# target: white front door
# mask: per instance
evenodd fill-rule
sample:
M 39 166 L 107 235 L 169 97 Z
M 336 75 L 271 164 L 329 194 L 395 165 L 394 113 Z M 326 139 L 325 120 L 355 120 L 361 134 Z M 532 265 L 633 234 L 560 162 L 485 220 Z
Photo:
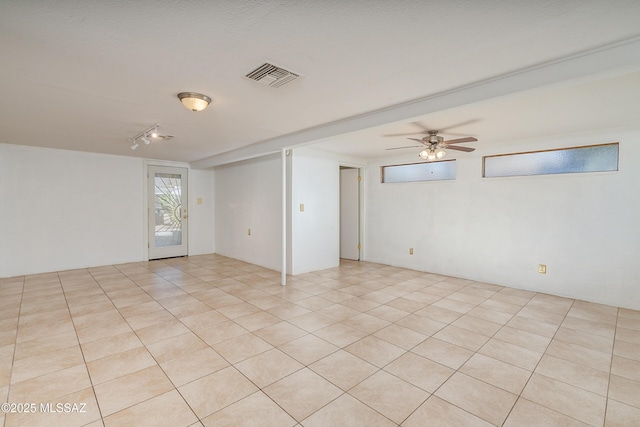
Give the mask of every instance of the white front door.
M 149 214 L 148 218 L 149 230 L 149 259 L 155 259 L 182 256 L 187 255 L 188 251 L 187 238 L 188 234 L 187 189 L 187 169 L 183 168 L 156 166 L 148 166 L 148 176 Z
M 340 258 L 354 260 L 360 260 L 360 255 L 359 216 L 359 169 L 351 168 L 340 169 Z

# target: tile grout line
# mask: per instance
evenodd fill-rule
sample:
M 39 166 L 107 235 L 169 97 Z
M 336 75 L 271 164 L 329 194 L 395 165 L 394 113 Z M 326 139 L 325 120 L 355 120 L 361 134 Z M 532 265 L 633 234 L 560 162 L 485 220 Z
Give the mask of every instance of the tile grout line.
M 96 392 L 94 383 L 89 371 L 86 359 L 84 353 L 77 331 L 69 305 L 64 287 L 58 273 L 58 277 L 59 277 L 63 294 L 71 320 L 78 345 L 83 359 L 85 371 L 89 380 L 91 385 L 91 389 L 98 409 L 98 413 L 104 426 L 104 418 L 102 413 L 102 409 L 98 400 Z M 92 280 L 99 286 L 100 286 L 92 273 L 86 268 L 87 273 L 91 276 Z
M 156 364 L 173 386 L 173 388 L 189 408 L 197 420 L 202 424 L 202 420 L 195 411 L 193 407 L 180 391 L 179 388 L 170 377 L 157 359 L 138 335 L 135 329 L 133 329 L 126 318 L 122 314 L 116 306 L 116 309 L 127 323 L 133 332 L 140 341 L 146 350 L 156 363 Z M 207 343 L 193 331 L 190 327 L 185 324 L 176 316 L 165 307 L 160 304 L 153 295 L 149 294 L 146 290 L 141 287 L 132 279 L 124 273 L 121 273 L 134 283 L 137 287 L 148 295 L 165 310 L 171 314 L 177 321 L 188 329 L 190 333 L 194 334 L 196 336 L 207 345 L 207 348 L 211 348 L 208 343 Z M 139 404 L 155 398 L 169 392 L 166 392 L 137 403 L 121 410 L 122 411 L 133 407 Z M 192 296 L 190 293 L 183 290 L 178 286 L 169 281 L 168 282 L 180 289 L 188 295 Z M 156 274 L 144 266 L 140 265 L 155 276 Z M 188 383 L 181 385 L 183 386 L 199 379 L 199 378 Z M 157 342 L 165 341 L 163 339 Z M 212 308 L 213 311 L 218 311 Z M 224 360 L 229 363 L 225 358 Z M 205 305 L 209 306 L 205 302 Z M 220 356 L 224 358 L 221 354 Z M 115 413 L 121 412 L 119 411 Z
M 222 408 L 220 408 L 203 418 L 208 417 L 213 414 L 239 402 L 251 395 L 259 391 L 266 395 L 270 401 L 287 414 L 297 421 L 297 419 L 290 414 L 279 404 L 266 393 L 264 389 L 272 384 L 296 373 L 305 368 L 309 369 L 312 372 L 322 378 L 329 383 L 337 386 L 321 374 L 313 370 L 310 366 L 318 361 L 330 356 L 341 350 L 344 351 L 346 347 L 367 338 L 373 337 L 381 340 L 389 344 L 397 347 L 403 350 L 402 354 L 387 363 L 382 368 L 374 365 L 377 369 L 371 374 L 347 390 L 337 387 L 342 392 L 336 397 L 319 408 L 315 409 L 311 414 L 305 417 L 305 419 L 320 411 L 342 397 L 346 394 L 360 402 L 373 411 L 386 419 L 390 419 L 388 417 L 381 413 L 371 406 L 361 401 L 357 398 L 348 392 L 352 390 L 367 379 L 383 370 L 387 373 L 397 378 L 405 383 L 413 385 L 411 382 L 404 380 L 396 375 L 385 370 L 386 367 L 413 350 L 420 345 L 443 329 L 453 325 L 457 320 L 465 316 L 482 320 L 502 325 L 489 337 L 487 341 L 471 354 L 457 369 L 453 370 L 452 375 L 459 372 L 464 375 L 460 370 L 472 357 L 480 352 L 487 344 L 490 340 L 495 339 L 502 342 L 503 341 L 494 336 L 497 334 L 507 326 L 509 326 L 519 331 L 526 332 L 537 335 L 535 332 L 531 332 L 527 329 L 523 329 L 519 327 L 507 325 L 527 307 L 539 295 L 546 295 L 538 292 L 535 292 L 530 296 L 525 304 L 521 305 L 519 309 L 514 314 L 506 313 L 504 314 L 511 314 L 508 320 L 504 322 L 496 322 L 468 313 L 472 310 L 481 306 L 485 302 L 489 300 L 495 295 L 500 293 L 500 291 L 496 291 L 490 297 L 486 297 L 483 301 L 477 304 L 474 304 L 472 309 L 460 314 L 456 319 L 451 320 L 435 332 L 426 336 L 424 340 L 408 349 L 403 346 L 401 347 L 383 338 L 377 337 L 375 334 L 381 330 L 394 325 L 400 326 L 421 334 L 424 334 L 418 330 L 406 326 L 398 325 L 398 322 L 411 315 L 415 315 L 415 312 L 427 307 L 432 306 L 434 303 L 446 298 L 454 293 L 463 291 L 465 289 L 470 287 L 475 282 L 471 282 L 462 287 L 455 290 L 444 296 L 440 296 L 437 300 L 427 304 L 423 303 L 425 307 L 415 310 L 406 312 L 407 314 L 394 321 L 387 320 L 387 317 L 393 317 L 393 313 L 389 313 L 389 316 L 384 316 L 385 312 L 384 311 L 379 314 L 370 314 L 370 312 L 381 307 L 390 307 L 394 308 L 396 307 L 388 304 L 403 297 L 415 291 L 404 292 L 407 288 L 403 288 L 403 292 L 387 293 L 394 298 L 390 299 L 390 300 L 380 304 L 376 307 L 370 308 L 365 311 L 355 310 L 359 312 L 354 316 L 349 317 L 345 319 L 340 320 L 340 318 L 329 316 L 332 322 L 331 325 L 326 326 L 312 332 L 302 329 L 306 333 L 300 337 L 298 337 L 280 344 L 276 346 L 267 341 L 272 348 L 251 356 L 242 360 L 243 361 L 260 355 L 272 349 L 275 349 L 283 353 L 289 357 L 292 357 L 282 350 L 280 350 L 280 346 L 304 337 L 311 336 L 315 337 L 322 341 L 327 342 L 332 345 L 332 343 L 315 334 L 320 330 L 324 329 L 337 324 L 342 324 L 344 321 L 361 314 L 368 314 L 382 320 L 389 322 L 389 325 L 383 327 L 372 332 L 364 331 L 367 335 L 345 346 L 336 345 L 337 349 L 315 361 L 308 363 L 302 363 L 303 367 L 295 371 L 284 376 L 284 377 L 274 381 L 262 388 L 257 386 L 252 380 L 241 372 L 236 365 L 242 361 L 231 363 L 229 361 L 226 357 L 219 353 L 201 337 L 198 334 L 195 330 L 188 326 L 175 314 L 161 304 L 163 311 L 169 312 L 175 320 L 186 327 L 187 330 L 198 337 L 199 340 L 204 342 L 208 348 L 212 349 L 217 354 L 229 365 L 229 367 L 233 366 L 235 371 L 241 375 L 248 381 L 256 387 L 257 391 L 241 398 L 229 404 Z M 276 296 L 282 299 L 282 304 L 289 304 L 298 305 L 297 302 L 302 300 L 296 298 L 295 300 L 284 299 L 279 293 L 272 293 L 261 288 L 269 285 L 260 284 L 260 281 L 254 281 L 255 277 L 259 275 L 260 270 L 252 270 L 247 267 L 245 270 L 239 269 L 240 276 L 231 274 L 227 270 L 233 267 L 227 267 L 228 264 L 222 264 L 217 268 L 220 269 L 225 270 L 225 273 L 221 279 L 224 280 L 230 279 L 236 281 L 243 286 L 248 287 L 245 289 L 241 288 L 235 288 L 228 292 L 221 288 L 228 287 L 226 286 L 217 287 L 213 282 L 216 280 L 208 281 L 201 278 L 204 273 L 200 271 L 200 269 L 209 270 L 213 274 L 219 275 L 217 274 L 215 269 L 207 268 L 211 265 L 204 262 L 200 262 L 191 264 L 187 262 L 182 263 L 178 263 L 171 265 L 166 263 L 166 268 L 178 270 L 182 273 L 181 278 L 185 276 L 199 280 L 203 283 L 206 283 L 213 286 L 213 288 L 218 289 L 228 295 L 237 297 L 240 301 L 239 304 L 248 304 L 253 305 L 248 298 L 252 298 L 247 296 L 236 296 L 236 292 L 241 293 L 255 289 L 256 290 L 260 290 L 270 295 L 265 297 Z M 220 313 L 223 317 L 227 317 L 214 308 L 207 303 L 201 300 L 197 297 L 193 296 L 192 292 L 196 293 L 200 291 L 186 291 L 182 286 L 188 287 L 190 283 L 179 285 L 176 284 L 170 280 L 172 278 L 177 280 L 178 276 L 171 277 L 171 276 L 161 276 L 155 271 L 145 262 L 140 262 L 138 263 L 131 263 L 133 269 L 129 270 L 120 268 L 117 266 L 112 266 L 119 274 L 126 278 L 140 290 L 150 297 L 154 302 L 159 304 L 158 299 L 152 295 L 152 289 L 146 286 L 153 286 L 151 285 L 145 285 L 146 289 L 136 281 L 139 279 L 132 279 L 137 273 L 143 274 L 139 271 L 134 271 L 133 265 L 145 270 L 148 273 L 156 276 L 171 284 L 174 288 L 179 289 L 187 295 L 192 297 L 209 308 L 214 312 Z M 506 416 L 502 424 L 506 423 L 513 411 L 518 400 L 523 399 L 522 393 L 530 382 L 533 375 L 540 364 L 554 340 L 558 340 L 564 342 L 571 343 L 571 341 L 565 341 L 557 337 L 564 322 L 569 316 L 570 312 L 575 305 L 577 301 L 572 298 L 571 304 L 565 313 L 563 319 L 556 327 L 555 331 L 551 337 L 545 337 L 549 339 L 549 341 L 537 362 L 531 371 L 528 378 Z M 22 290 L 20 296 L 20 307 L 18 311 L 18 324 L 16 325 L 16 329 L 14 341 L 13 357 L 12 362 L 12 368 L 17 353 L 17 348 L 18 326 L 23 307 L 24 297 L 27 287 L 27 278 L 25 275 L 22 281 Z M 332 282 L 330 288 L 328 285 L 326 291 L 318 294 L 310 294 L 306 297 L 302 298 L 305 299 L 318 296 L 321 297 L 324 293 L 344 292 L 343 290 L 349 283 L 349 281 L 343 282 L 338 278 L 331 278 Z M 127 324 L 139 341 L 138 332 L 132 328 L 128 320 L 124 317 L 120 311 L 120 308 L 116 307 L 111 298 L 106 292 L 100 283 L 96 282 L 96 276 L 89 271 L 90 275 L 100 288 L 102 292 L 108 299 L 116 310 Z M 178 391 L 178 393 L 190 409 L 192 413 L 196 414 L 179 390 L 175 383 L 171 380 L 154 355 L 150 353 L 150 352 L 147 346 L 144 342 L 142 344 L 147 352 L 151 355 L 157 366 L 159 366 L 163 373 L 170 381 L 174 390 Z M 613 353 L 614 349 L 612 347 L 611 354 L 611 358 L 609 364 L 607 391 L 605 398 L 605 414 L 602 422 L 606 422 L 606 413 L 609 400 L 609 395 L 611 384 L 611 378 L 612 374 L 611 371 L 613 364 Z M 56 273 L 66 304 L 67 312 L 71 315 L 71 310 L 68 301 L 67 292 L 70 292 L 65 287 L 62 272 L 58 272 Z M 393 287 L 399 283 L 402 283 L 414 279 L 410 277 L 408 278 L 395 278 L 400 281 L 388 284 L 383 288 L 378 289 L 376 288 L 367 288 L 367 291 L 364 295 L 374 292 L 379 292 L 384 289 Z M 428 394 L 425 400 L 416 407 L 402 422 L 406 422 L 423 404 L 433 396 L 447 381 L 447 379 L 435 389 L 433 393 Z M 353 269 L 349 271 L 349 275 L 344 277 L 356 277 L 357 275 L 368 274 L 377 274 L 375 269 L 363 269 L 361 270 Z M 343 305 L 344 302 L 350 300 L 354 300 L 362 298 L 362 295 L 353 294 L 346 292 L 351 296 L 345 300 L 340 300 L 340 302 L 336 302 L 333 300 L 327 300 L 333 303 L 328 306 Z M 88 366 L 85 357 L 84 351 L 79 341 L 78 330 L 73 321 L 73 316 L 71 317 L 72 323 L 78 344 L 79 345 L 85 366 L 88 370 Z M 245 330 L 247 334 L 251 334 L 251 336 L 261 339 L 261 336 L 257 335 L 255 330 L 246 330 L 240 323 L 236 323 L 235 319 L 226 318 L 231 322 Z M 618 327 L 617 325 L 620 318 L 620 308 L 616 306 L 616 324 L 614 330 L 614 348 L 615 346 L 615 342 L 618 331 Z M 293 290 L 297 292 L 299 291 L 305 293 L 305 288 L 317 284 L 313 279 L 309 284 L 305 284 L 300 288 L 293 288 Z M 276 315 L 279 321 L 275 324 L 283 323 L 301 329 L 289 321 L 292 317 L 284 319 Z M 369 278 L 364 281 L 375 281 L 397 273 L 393 272 L 386 275 L 380 275 L 376 278 Z M 577 420 L 577 419 L 542 405 L 548 410 L 561 415 Z M 98 397 L 95 394 L 95 388 L 93 384 L 93 380 L 89 374 L 89 377 L 96 402 Z M 464 330 L 477 335 L 484 335 L 484 334 L 463 327 Z M 465 412 L 481 419 L 481 417 L 452 404 L 455 407 Z M 247 283 L 235 278 L 241 276 L 254 276 L 254 277 L 246 277 Z M 541 310 L 542 312 L 546 312 L 545 308 L 540 308 L 531 306 L 531 310 Z M 424 287 L 429 287 L 446 280 L 446 277 L 438 282 L 433 283 Z M 462 300 L 452 299 L 463 304 L 469 304 L 466 300 Z M 350 354 L 367 363 L 370 363 L 356 355 L 347 351 Z M 161 393 L 143 401 L 144 402 L 164 394 L 166 393 Z M 477 380 L 483 383 L 496 387 L 498 387 L 483 380 Z M 268 313 L 268 311 L 256 306 L 254 306 L 264 313 Z M 362 281 L 349 285 L 351 286 L 359 286 Z M 320 309 L 315 310 L 311 310 L 310 313 L 319 313 Z M 99 410 L 101 419 L 103 420 L 101 412 L 100 406 L 98 403 L 98 410 Z M 581 390 L 588 390 L 577 386 L 573 386 Z M 205 376 L 205 375 L 189 382 L 188 384 Z M 202 422 L 202 419 L 195 415 L 196 419 Z M 7 395 L 7 400 L 10 392 L 8 388 Z M 538 320 L 539 322 L 548 323 L 543 320 Z M 516 366 L 508 362 L 502 362 L 514 366 Z M 565 384 L 569 384 L 559 380 L 555 380 Z M 416 386 L 418 388 L 428 393 L 426 390 Z M 122 410 L 136 406 L 132 405 Z M 537 320 L 537 316 L 530 319 Z M 546 331 L 546 329 L 542 327 L 541 331 Z M 397 310 L 406 311 L 402 309 L 396 308 Z M 146 280 L 143 276 L 140 280 Z M 582 347 L 578 344 L 574 344 L 578 347 Z M 10 375 L 13 375 L 13 369 L 12 369 Z M 128 263 L 121 266 L 131 265 Z M 495 310 L 492 308 L 486 308 L 490 310 Z M 143 313 L 139 315 L 144 315 L 149 313 Z M 497 388 L 504 390 L 501 386 Z M 7 423 L 6 419 L 5 417 L 4 424 Z M 335 297 L 337 298 L 340 296 L 336 294 Z M 555 313 L 553 310 L 548 313 Z M 440 364 L 439 362 L 434 361 L 432 362 Z M 265 278 L 265 282 L 270 279 Z M 261 327 L 257 330 L 265 329 Z M 581 362 L 577 364 L 583 366 Z M 301 419 L 298 423 L 303 423 Z M 236 286 L 231 284 L 227 286 Z M 425 317 L 426 320 L 431 318 Z M 311 275 L 308 279 L 312 279 Z M 509 289 L 504 287 L 501 289 Z M 182 316 L 186 318 L 190 316 Z M 139 402 L 136 405 L 143 403 Z M 385 317 L 378 317 L 381 315 Z M 458 345 L 456 344 L 450 343 L 453 345 Z M 442 289 L 448 289 L 447 287 Z M 594 320 L 595 323 L 598 320 Z M 580 328 L 578 331 L 582 331 Z M 451 376 L 447 377 L 451 379 Z M 349 306 L 344 306 L 349 308 Z M 197 312 L 194 316 L 198 314 Z M 416 315 L 422 317 L 424 316 Z M 293 316 L 294 318 L 298 316 Z M 432 359 L 426 358 L 428 360 Z M 510 393 L 507 389 L 506 391 Z M 478 379 L 473 377 L 471 378 Z M 169 277 L 169 279 L 165 278 Z M 423 356 L 417 355 L 423 357 Z
M 546 347 L 541 357 L 532 371 L 527 381 L 523 387 L 521 392 L 506 418 L 503 424 L 507 421 L 515 405 L 519 399 L 530 400 L 522 396 L 522 394 L 526 388 L 540 363 L 546 354 L 547 351 L 561 326 L 564 322 L 568 316 L 571 309 L 577 300 L 573 299 L 571 305 L 565 314 L 563 318 L 562 322 L 559 323 L 555 333 L 550 339 L 549 343 Z M 554 412 L 558 413 L 562 415 L 580 422 L 584 422 L 572 416 L 563 413 L 536 402 L 532 402 Z M 551 378 L 552 380 L 562 382 L 560 383 L 567 384 L 566 382 Z M 606 418 L 607 417 L 603 417 L 603 424 Z M 579 387 L 575 387 L 581 390 L 584 390 Z M 547 377 L 542 374 L 537 374 L 543 376 Z
M 486 343 L 490 340 L 495 337 L 495 336 L 500 330 L 506 326 L 506 322 L 502 327 L 495 332 L 482 346 L 473 352 L 473 354 L 468 357 L 458 368 L 453 370 L 454 372 L 434 390 L 428 398 L 420 405 L 409 414 L 402 422 L 406 422 L 427 400 L 433 396 L 444 401 L 465 412 L 482 420 L 491 423 L 477 415 L 470 412 L 463 408 L 436 395 L 436 393 L 451 377 L 457 373 L 464 375 L 468 375 L 460 371 L 460 368 L 465 364 L 486 345 Z M 452 324 L 462 317 L 468 314 L 472 309 L 465 313 L 461 313 L 461 316 L 455 319 L 450 322 L 444 327 L 432 334 L 429 338 L 431 338 L 437 333 L 444 329 L 448 326 L 456 326 Z M 474 308 L 479 307 L 483 303 L 492 298 L 487 296 L 481 303 L 475 305 Z M 475 379 L 491 386 L 496 387 L 495 385 L 486 382 L 478 379 L 474 377 L 470 377 Z M 517 314 L 515 313 L 511 316 L 510 321 Z M 475 334 L 482 335 L 474 331 L 469 331 Z M 501 291 L 495 291 L 494 295 L 500 292 Z M 458 345 L 444 341 L 453 345 Z M 413 347 L 414 348 L 421 344 L 419 344 Z M 435 363 L 439 363 L 440 362 L 432 361 Z M 470 284 L 465 286 L 465 288 L 470 285 Z M 476 316 L 469 315 L 469 316 L 474 317 Z M 508 418 L 508 414 L 505 420 Z M 433 337 L 437 340 L 438 338 Z M 498 388 L 502 390 L 499 386 Z M 428 306 L 433 305 L 429 304 Z M 428 360 L 432 359 L 427 358 Z M 529 300 L 531 300 L 532 296 Z M 447 297 L 443 297 L 442 299 Z M 472 350 L 466 349 L 470 351 Z M 476 282 L 471 282 L 474 283 Z M 484 320 L 486 319 L 481 319 Z M 465 328 L 460 328 L 463 329 Z M 465 347 L 460 347 L 463 348 Z M 514 404 L 515 406 L 515 401 Z
M 17 340 L 20 326 L 20 317 L 22 310 L 22 302 L 23 302 L 26 283 L 26 276 L 22 276 L 22 290 L 20 293 L 20 299 L 16 326 L 16 330 L 14 340 L 14 346 L 11 364 L 9 379 L 9 384 L 8 384 L 6 401 L 9 402 L 11 393 L 12 385 L 13 371 L 18 344 Z M 8 414 L 4 414 L 3 422 L 3 426 L 6 426 L 8 417 Z
M 503 425 L 506 423 L 514 408 L 518 401 L 522 398 L 524 399 L 522 395 L 541 361 L 544 357 L 548 348 L 553 340 L 553 337 L 551 337 L 545 349 L 541 354 L 540 358 L 536 364 L 531 371 L 531 373 L 523 386 L 510 410 L 508 412 L 502 424 Z M 521 311 L 526 307 L 527 304 L 523 305 L 521 309 L 516 313 L 512 317 L 512 318 L 516 316 Z M 565 314 L 563 321 L 569 311 L 575 300 L 573 300 L 571 305 Z M 560 327 L 561 322 L 557 327 L 554 333 L 554 338 L 557 333 L 557 331 Z M 540 293 L 536 292 L 530 299 L 529 297 L 529 302 L 537 295 Z M 546 409 L 551 409 L 550 407 Z
M 180 318 L 177 317 L 171 313 L 176 319 L 179 322 L 185 326 L 189 331 L 195 335 L 207 345 L 207 348 L 209 348 L 212 350 L 222 358 L 224 359 L 227 364 L 228 362 L 229 367 L 233 367 L 236 372 L 237 372 L 245 378 L 255 386 L 258 390 L 264 394 L 279 407 L 293 419 L 297 421 L 295 417 L 291 414 L 290 414 L 276 402 L 266 393 L 263 390 L 263 389 L 256 384 L 235 366 L 235 364 L 231 362 L 223 355 L 219 353 L 209 345 L 206 341 L 202 340 L 202 338 L 198 336 L 196 332 L 192 330 L 189 326 L 183 323 Z M 153 357 L 157 364 L 163 372 L 171 382 L 174 387 L 174 388 L 185 402 L 194 414 L 198 421 L 202 423 L 203 419 L 214 414 L 209 414 L 204 417 L 204 418 L 200 418 L 188 401 L 180 391 L 178 386 L 176 386 L 176 385 L 167 374 L 155 357 L 148 349 L 144 343 L 143 344 L 152 357 Z M 247 397 L 249 396 L 246 396 L 242 398 L 230 403 L 214 412 L 215 413 L 220 411 L 230 406 Z M 216 312 L 218 312 L 217 310 L 206 303 L 195 297 L 189 292 L 183 290 L 185 293 L 195 298 L 206 305 L 212 310 Z M 247 330 L 241 325 L 237 324 L 234 320 L 234 319 L 227 318 L 228 320 L 241 327 L 247 331 L 247 334 L 255 335 L 254 332 Z M 129 280 L 131 280 L 142 290 L 150 296 L 153 300 L 157 302 L 157 301 L 154 296 L 151 295 L 139 286 L 136 282 L 131 279 Z M 182 385 L 180 387 L 187 385 L 199 380 L 205 376 L 198 378 L 197 378 Z M 254 357 L 261 354 L 265 353 L 267 351 L 271 351 L 269 350 L 265 350 L 265 351 L 257 354 L 251 357 Z M 294 374 L 294 373 L 300 371 L 298 370 L 282 378 L 285 378 L 290 375 Z M 176 285 L 169 281 L 172 285 L 177 287 L 181 289 L 180 286 Z M 238 362 L 236 363 L 240 363 L 241 361 L 248 360 L 250 357 L 249 357 Z M 188 273 L 185 273 L 193 277 L 197 276 L 193 276 Z M 277 347 L 273 346 L 271 346 L 275 349 L 277 349 Z M 163 305 L 163 309 L 169 311 L 164 307 Z M 256 392 L 249 394 L 251 395 L 255 393 Z M 135 334 L 135 330 L 132 329 Z M 307 333 L 308 336 L 311 333 Z M 152 271 L 147 269 L 147 270 L 151 272 Z M 137 404 L 142 403 L 141 401 Z M 147 267 L 141 266 L 145 268 Z M 261 310 L 264 311 L 266 310 Z M 126 317 L 125 320 L 126 322 Z M 227 368 L 222 368 L 225 369 Z M 207 374 L 210 375 L 212 374 Z
M 618 307 L 616 310 L 616 319 L 614 331 L 613 342 L 611 353 L 611 358 L 610 362 L 608 379 L 607 388 L 607 393 L 605 397 L 605 405 L 603 425 L 606 423 L 607 416 L 606 416 L 608 408 L 609 402 L 609 395 L 611 384 L 611 378 L 613 374 L 612 370 L 613 366 L 614 355 L 616 343 L 616 337 L 618 330 L 618 321 L 620 314 L 620 310 Z

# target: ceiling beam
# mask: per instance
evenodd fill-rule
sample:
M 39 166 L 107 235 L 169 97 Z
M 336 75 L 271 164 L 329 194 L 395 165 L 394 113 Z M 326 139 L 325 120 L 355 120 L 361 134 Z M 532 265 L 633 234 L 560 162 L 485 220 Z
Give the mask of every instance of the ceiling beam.
M 324 124 L 259 142 L 243 147 L 211 156 L 191 163 L 191 168 L 204 169 L 270 154 L 284 149 L 311 144 L 336 136 L 386 124 L 413 119 L 431 113 L 541 87 L 593 76 L 600 78 L 607 77 L 640 69 L 640 37 L 634 37 L 526 68 L 456 88 L 381 109 Z

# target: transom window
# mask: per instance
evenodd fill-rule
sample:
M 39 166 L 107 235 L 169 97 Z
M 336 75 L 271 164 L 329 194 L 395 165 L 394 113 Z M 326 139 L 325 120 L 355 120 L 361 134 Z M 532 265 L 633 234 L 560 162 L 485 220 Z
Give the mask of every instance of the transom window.
M 618 171 L 619 146 L 617 142 L 607 144 L 579 147 L 496 155 L 483 157 L 483 177 L 499 177 L 540 175 L 574 173 Z
M 451 160 L 439 161 L 424 163 L 420 163 L 399 165 L 381 166 L 381 183 L 394 183 L 415 182 L 428 181 L 455 180 L 456 176 L 456 162 L 454 158 Z

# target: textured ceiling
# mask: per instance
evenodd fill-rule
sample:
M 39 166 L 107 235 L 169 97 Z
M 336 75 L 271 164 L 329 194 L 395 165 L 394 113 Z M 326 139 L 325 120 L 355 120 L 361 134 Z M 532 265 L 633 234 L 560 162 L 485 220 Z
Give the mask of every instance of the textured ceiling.
M 362 136 L 409 132 L 413 121 L 422 120 L 426 126 L 445 126 L 474 119 L 479 120 L 464 130 L 490 140 L 573 130 L 545 117 L 529 103 L 538 96 L 547 104 L 573 93 L 581 103 L 597 83 L 571 83 L 505 97 L 504 90 L 484 93 L 487 102 L 464 107 L 459 100 L 453 108 L 436 107 L 404 113 L 395 107 L 520 70 L 536 70 L 537 65 L 639 36 L 640 2 L 635 0 L 489 1 L 356 1 L 160 1 L 144 0 L 125 2 L 71 1 L 42 2 L 13 0 L 0 2 L 0 90 L 0 142 L 190 162 L 203 168 L 218 163 L 216 156 L 232 160 L 234 151 L 250 145 L 255 152 L 329 136 L 313 131 L 334 123 L 354 125 L 344 130 L 364 130 Z M 276 90 L 241 77 L 267 60 L 304 76 Z M 323 149 L 370 157 L 385 155 L 384 147 L 398 141 L 379 140 L 374 151 L 357 143 L 358 135 L 346 139 L 335 134 Z M 161 123 L 161 131 L 176 138 L 132 151 L 127 140 L 155 123 Z M 175 96 L 182 91 L 198 91 L 214 98 L 212 105 L 201 114 L 185 110 Z M 618 70 L 617 76 L 605 75 L 616 93 L 624 93 L 619 84 L 631 84 L 630 90 L 637 90 L 638 77 L 632 73 L 625 79 Z M 393 111 L 397 114 L 370 115 L 372 120 L 357 122 L 358 117 L 377 111 Z M 523 107 L 520 116 L 507 101 Z M 637 96 L 630 95 L 623 101 L 637 103 Z M 497 95 L 503 104 L 489 102 Z M 555 80 L 575 77 L 568 73 Z M 510 90 L 531 89 L 515 85 Z M 505 121 L 513 124 L 505 131 Z

